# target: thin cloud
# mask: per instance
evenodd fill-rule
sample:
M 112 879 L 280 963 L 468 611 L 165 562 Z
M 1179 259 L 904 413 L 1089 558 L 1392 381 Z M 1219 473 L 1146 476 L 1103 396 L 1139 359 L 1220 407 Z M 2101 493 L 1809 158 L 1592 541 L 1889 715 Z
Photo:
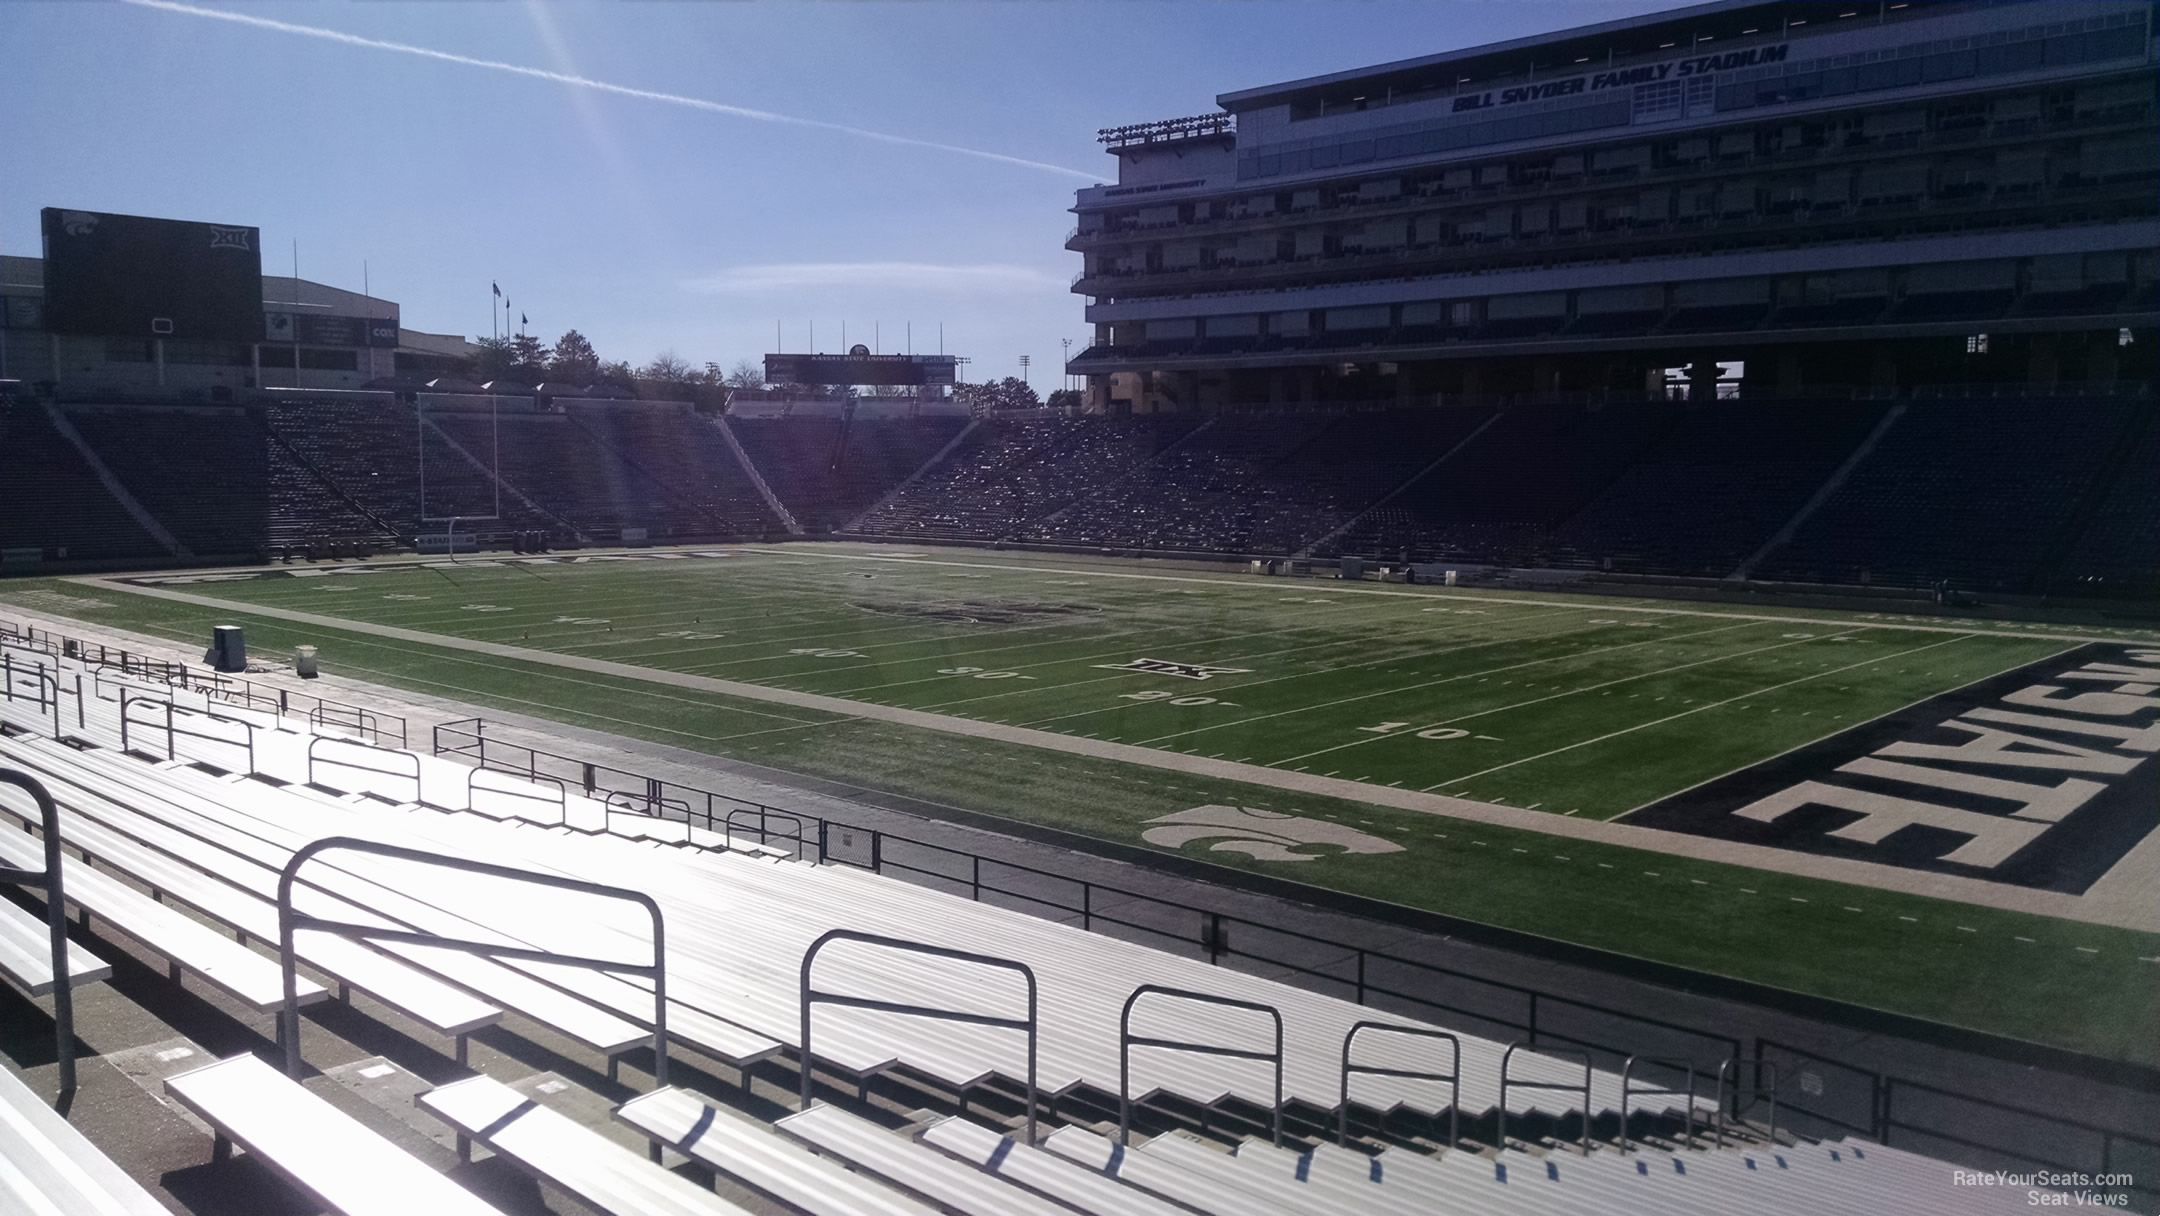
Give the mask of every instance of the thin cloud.
M 1043 270 L 1012 264 L 949 264 L 902 262 L 861 262 L 857 263 L 789 263 L 740 266 L 684 282 L 685 289 L 703 294 L 740 295 L 795 289 L 902 289 L 921 292 L 1032 292 L 1065 286 L 1062 279 Z
M 606 93 L 678 106 L 743 119 L 815 129 L 888 144 L 928 149 L 1099 183 L 1101 175 L 1046 162 L 936 141 L 711 101 L 699 98 L 615 84 L 578 75 L 474 57 L 417 46 L 170 0 L 121 0 L 136 7 L 222 21 L 254 28 L 500 72 Z

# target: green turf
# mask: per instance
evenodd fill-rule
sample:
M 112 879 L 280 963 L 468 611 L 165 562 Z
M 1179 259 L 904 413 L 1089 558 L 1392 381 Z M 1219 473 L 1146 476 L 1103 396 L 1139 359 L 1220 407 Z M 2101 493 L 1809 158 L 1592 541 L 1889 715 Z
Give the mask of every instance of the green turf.
M 1494 827 L 773 704 L 244 615 L 257 604 L 1051 730 L 1583 816 L 1607 817 L 1924 697 L 2057 652 L 2069 644 L 2002 627 L 1967 633 L 1835 613 L 1781 613 L 1767 621 L 1731 611 L 1550 597 L 1509 597 L 1217 576 L 1127 577 L 1136 567 L 1006 555 L 913 562 L 831 548 L 790 548 L 719 560 L 457 568 L 189 584 L 173 588 L 231 601 L 226 611 L 49 581 L 0 584 L 0 598 L 53 609 L 52 592 L 107 602 L 70 611 L 92 621 L 198 642 L 213 622 L 240 619 L 260 652 L 311 642 L 336 672 L 1137 844 L 1149 818 L 1219 802 L 1333 819 L 1404 845 L 1400 854 L 1332 856 L 1286 868 L 1213 852 L 1207 859 L 1692 967 L 2128 1059 L 2160 1064 L 2149 1021 L 2160 997 L 2160 938 Z M 1247 669 L 1200 682 L 1105 669 L 1139 656 Z

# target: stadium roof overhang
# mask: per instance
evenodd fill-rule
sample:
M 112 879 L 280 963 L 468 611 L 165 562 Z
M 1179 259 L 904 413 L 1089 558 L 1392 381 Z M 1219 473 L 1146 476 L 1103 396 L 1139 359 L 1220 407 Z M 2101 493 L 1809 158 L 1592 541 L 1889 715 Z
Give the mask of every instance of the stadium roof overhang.
M 1592 338 L 1538 338 L 1496 341 L 1459 340 L 1443 342 L 1387 343 L 1314 349 L 1196 355 L 1083 352 L 1066 366 L 1069 373 L 1077 375 L 1132 371 L 1225 371 L 1388 362 L 1395 363 L 1670 350 L 1701 351 L 1705 349 L 1963 336 L 1975 333 L 2007 334 L 2160 329 L 2160 311 L 2079 316 L 2016 317 L 1901 324 L 1872 322 L 1864 325 L 1674 333 Z
M 1698 38 L 1721 38 L 1783 29 L 1789 21 L 1814 32 L 1841 20 L 1897 16 L 1888 9 L 1915 10 L 1924 6 L 1892 0 L 1712 0 L 1653 13 L 1220 94 L 1216 100 L 1223 109 L 1235 112 L 1336 94 L 1353 85 L 1370 92 L 1419 93 L 1463 79 L 1483 80 L 1585 61 L 1597 62 L 1654 52 L 1672 55 L 1671 46 L 1692 47 Z M 1931 0 L 1925 7 L 1937 10 L 1958 0 Z

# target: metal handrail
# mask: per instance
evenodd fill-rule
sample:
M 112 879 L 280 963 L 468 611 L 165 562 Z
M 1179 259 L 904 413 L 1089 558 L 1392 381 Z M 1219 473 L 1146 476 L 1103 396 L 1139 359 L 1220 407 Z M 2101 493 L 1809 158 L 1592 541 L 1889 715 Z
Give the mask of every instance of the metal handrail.
M 1519 1042 L 1508 1045 L 1502 1060 L 1496 1145 L 1505 1150 L 1508 1114 L 1507 1097 L 1510 1088 L 1580 1093 L 1583 1099 L 1580 1147 L 1586 1157 L 1589 1153 L 1591 1106 L 1591 1079 L 1593 1067 L 1589 1052 L 1574 1049 L 1538 1047 Z M 1510 1069 L 1512 1058 L 1519 1049 L 1551 1059 L 1562 1057 L 1581 1057 L 1583 1075 L 1581 1083 L 1561 1082 L 1518 1081 L 1511 1078 Z
M 1735 1067 L 1741 1062 L 1737 1057 L 1729 1057 L 1719 1063 L 1717 1078 L 1717 1108 L 1715 1138 L 1716 1148 L 1725 1147 L 1726 1110 L 1725 1097 L 1729 1073 L 1733 1095 L 1732 1106 L 1734 1122 L 1740 1122 L 1740 1099 L 1743 1092 Z M 1774 1062 L 1757 1058 L 1751 1061 L 1755 1070 L 1754 1083 L 1746 1091 L 1750 1097 L 1769 1099 L 1768 1137 L 1774 1144 L 1776 1133 L 1777 1090 L 1782 1081 L 1779 1066 Z M 1766 1068 L 1770 1070 L 1772 1081 L 1766 1089 L 1761 1082 L 1761 1072 Z
M 59 705 L 61 690 L 56 674 L 41 664 L 25 667 L 16 667 L 6 655 L 0 653 L 0 695 L 12 703 L 16 698 L 16 680 L 21 677 L 33 678 L 37 693 L 31 699 L 41 713 L 49 711 L 53 720 L 54 739 L 61 738 L 60 712 Z
M 800 1034 L 800 1108 L 810 1110 L 813 1098 L 813 1007 L 821 1004 L 1004 1029 L 1025 1030 L 1027 1037 L 1026 1087 L 1028 1108 L 1025 1144 L 1033 1145 L 1037 1138 L 1039 1024 L 1037 982 L 1032 968 L 1019 962 L 933 944 L 845 929 L 832 929 L 821 935 L 805 950 L 799 970 Z M 821 950 L 836 942 L 846 942 L 943 958 L 1019 973 L 1027 985 L 1027 1013 L 1024 1019 L 888 1001 L 819 990 L 812 986 L 812 967 Z
M 1628 1121 L 1631 1098 L 1635 1096 L 1684 1096 L 1687 1100 L 1685 1107 L 1685 1137 L 1687 1148 L 1695 1148 L 1694 1123 L 1696 1088 L 1696 1069 L 1692 1060 L 1673 1058 L 1642 1057 L 1630 1055 L 1624 1063 L 1622 1071 L 1619 1148 L 1623 1156 L 1629 1151 Z M 1684 1070 L 1687 1080 L 1685 1089 L 1635 1087 L 1632 1078 L 1633 1071 L 1638 1062 L 1666 1068 Z
M 0 769 L 0 784 L 14 785 L 28 794 L 37 806 L 43 834 L 44 868 L 36 872 L 0 865 L 0 882 L 39 888 L 44 891 L 54 984 L 52 994 L 57 1041 L 56 1051 L 61 1109 L 69 1104 L 77 1085 L 74 1048 L 73 977 L 69 964 L 62 842 L 56 803 L 40 780 L 16 769 Z
M 1347 1146 L 1350 1099 L 1350 1078 L 1354 1074 L 1447 1082 L 1451 1084 L 1448 1147 L 1453 1148 L 1459 1143 L 1459 1124 L 1461 1081 L 1460 1072 L 1461 1050 L 1460 1041 L 1454 1034 L 1429 1028 L 1405 1026 L 1364 1019 L 1355 1024 L 1345 1036 L 1342 1049 L 1340 1104 L 1338 1108 L 1338 1143 Z M 1379 1033 L 1443 1040 L 1450 1045 L 1452 1053 L 1450 1069 L 1446 1074 L 1352 1064 L 1351 1059 L 1353 1045 L 1359 1034 L 1368 1030 Z
M 565 784 L 558 779 L 544 775 L 535 775 L 520 779 L 530 782 L 545 782 L 555 787 L 555 795 L 551 800 L 544 793 L 497 787 L 476 787 L 477 777 L 495 771 L 478 768 L 469 768 L 465 779 L 466 809 L 480 813 L 474 801 L 476 788 L 508 797 L 543 803 L 551 803 L 558 808 L 558 824 L 567 824 L 567 797 Z
M 552 964 L 611 974 L 650 977 L 654 994 L 653 1037 L 655 1088 L 668 1085 L 664 917 L 657 901 L 642 892 L 374 841 L 342 836 L 317 839 L 296 851 L 280 871 L 277 894 L 283 997 L 278 1029 L 285 1050 L 287 1075 L 297 1081 L 302 1077 L 295 937 L 299 930 L 323 932 L 356 941 L 444 948 L 489 958 Z M 383 927 L 379 924 L 336 920 L 297 911 L 291 897 L 300 870 L 310 859 L 333 850 L 351 851 L 599 897 L 635 903 L 651 914 L 652 962 L 626 962 Z M 457 1036 L 458 1063 L 465 1064 L 465 1035 Z M 570 994 L 590 1004 L 600 1004 L 576 993 Z
M 177 759 L 177 738 L 184 736 L 244 748 L 247 755 L 247 771 L 250 776 L 256 773 L 255 758 L 256 754 L 255 735 L 258 724 L 205 709 L 199 710 L 177 707 L 171 701 L 147 694 L 122 697 L 120 708 L 121 743 L 123 751 L 131 750 L 129 737 L 130 707 L 135 704 L 148 703 L 164 708 L 167 739 L 167 759 Z M 213 734 L 183 729 L 177 725 L 177 717 L 184 714 L 237 725 L 244 731 L 244 739 L 239 741 Z
M 1120 1082 L 1119 1145 L 1129 1145 L 1132 1104 L 1130 1080 L 1130 1049 L 1137 1046 L 1272 1063 L 1274 1067 L 1274 1100 L 1272 1108 L 1272 1142 L 1280 1147 L 1283 1133 L 1284 1053 L 1283 1021 L 1280 1012 L 1271 1005 L 1150 983 L 1137 986 L 1122 1005 L 1119 1030 Z M 1150 995 L 1268 1014 L 1274 1026 L 1274 1048 L 1269 1052 L 1193 1041 L 1137 1036 L 1131 1033 L 1132 1011 L 1142 998 Z
M 620 790 L 610 790 L 603 801 L 604 809 L 611 811 L 620 810 L 627 814 L 639 815 L 648 818 L 665 818 L 652 812 L 655 808 L 678 810 L 684 817 L 683 822 L 687 825 L 690 812 L 690 805 L 686 800 L 671 799 L 651 793 L 641 794 Z M 527 773 L 528 778 L 555 780 L 543 774 Z M 622 800 L 621 806 L 617 807 L 617 798 Z M 646 809 L 639 810 L 639 805 Z
M 722 833 L 732 842 L 737 816 L 755 815 L 757 822 L 757 833 L 761 846 L 768 842 L 769 830 L 767 826 L 768 819 L 777 817 L 793 824 L 792 835 L 783 835 L 782 839 L 793 839 L 796 857 L 800 858 L 805 846 L 805 839 L 802 819 L 792 813 L 775 811 L 761 805 L 756 807 L 742 807 L 730 812 L 723 821 Z
M 318 761 L 316 749 L 324 743 L 347 747 L 353 747 L 409 760 L 413 766 L 409 778 L 414 785 L 413 802 L 422 801 L 422 778 L 419 757 L 413 753 L 378 747 L 357 739 L 345 739 L 332 736 L 316 736 L 310 739 L 306 752 L 306 780 L 309 785 L 316 784 L 315 768 Z M 401 771 L 327 757 L 320 761 L 326 765 L 403 778 L 408 776 Z

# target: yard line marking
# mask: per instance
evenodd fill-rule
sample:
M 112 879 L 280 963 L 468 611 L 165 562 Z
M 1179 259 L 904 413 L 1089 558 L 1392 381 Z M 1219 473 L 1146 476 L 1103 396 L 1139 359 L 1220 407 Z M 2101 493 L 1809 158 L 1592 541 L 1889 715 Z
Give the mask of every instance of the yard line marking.
M 1906 915 L 1899 915 L 1898 920 L 1906 922 L 1917 923 L 1917 918 Z
M 2100 952 L 2095 948 L 2083 946 L 2078 946 L 2073 948 L 2080 952 L 2091 954 L 2097 954 Z
M 2036 944 L 2035 939 L 2023 936 L 2014 936 L 2014 940 L 2029 944 Z
M 1819 672 L 1741 694 L 1626 728 L 1453 778 L 1443 784 L 1467 780 L 1602 742 L 1731 703 L 1821 678 L 1834 672 Z M 1934 649 L 1979 635 L 1964 633 L 1902 653 L 1909 654 Z M 1840 672 L 1904 656 L 1892 655 L 1857 662 L 1834 670 Z
M 1304 754 L 1310 756 L 1396 737 L 1401 734 L 1447 726 L 1496 713 L 1504 712 L 1631 681 L 1665 674 L 1731 658 L 1739 658 L 1757 651 L 1741 651 L 1734 654 L 1720 656 L 1674 667 L 1668 667 L 1650 672 L 1644 672 L 1563 692 L 1553 693 L 1450 718 L 1430 722 L 1401 731 L 1349 741 Z M 1585 651 L 1573 656 L 1556 656 L 1551 659 L 1534 661 L 1513 666 L 1529 666 L 1537 662 L 1550 662 L 1569 657 L 1584 657 L 1609 654 L 1646 645 L 1665 644 L 1689 640 L 1746 626 L 1729 626 L 1673 636 L 1662 636 L 1641 641 Z M 1756 649 L 1772 649 L 1797 644 L 1792 642 L 1782 642 Z M 1434 681 L 1433 684 L 1445 684 L 1475 673 L 1466 673 L 1466 676 Z M 1367 697 L 1356 697 L 1349 700 L 1361 700 Z M 1315 706 L 1307 708 L 1326 708 L 1330 706 Z M 1428 790 L 1436 787 L 1428 786 Z
M 1952 689 L 1930 692 L 1876 716 L 1868 721 L 1882 721 L 1926 703 L 1955 693 L 1995 678 L 2011 667 L 1987 673 Z M 1662 795 L 1632 809 L 1618 818 L 1624 823 L 1630 815 L 1650 805 L 1693 791 L 1741 770 L 1737 769 L 1721 773 L 1669 794 Z M 1750 762 L 1741 768 L 1749 768 L 1788 756 L 1815 744 L 1818 740 L 1808 739 L 1772 756 Z M 2035 659 L 2031 663 L 2043 663 L 2066 654 L 2077 648 L 2074 644 Z M 1739 709 L 1745 710 L 1754 707 L 1740 704 Z M 2020 662 L 2019 667 L 2030 665 Z M 1850 690 L 1839 688 L 1841 692 Z

